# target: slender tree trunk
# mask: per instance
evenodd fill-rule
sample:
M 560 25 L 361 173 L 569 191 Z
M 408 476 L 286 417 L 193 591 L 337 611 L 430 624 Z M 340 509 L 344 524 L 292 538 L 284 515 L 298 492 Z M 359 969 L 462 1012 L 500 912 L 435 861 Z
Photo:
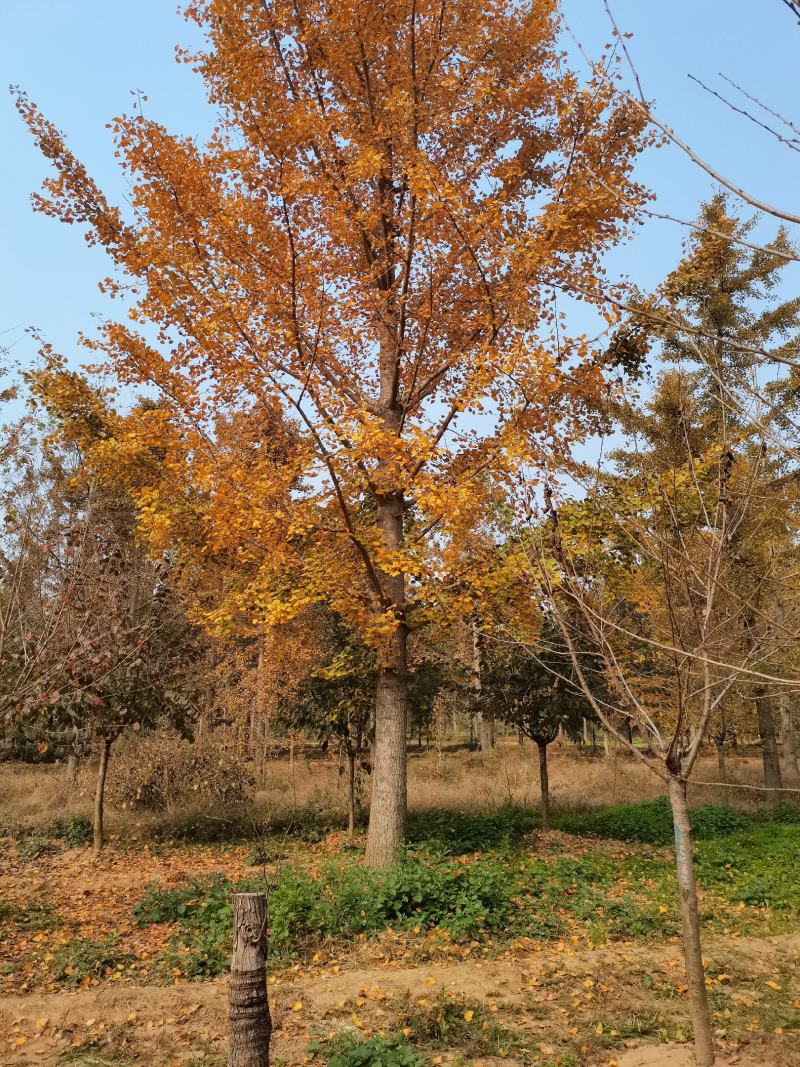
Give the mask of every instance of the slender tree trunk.
M 297 807 L 295 769 L 295 742 L 294 735 L 291 733 L 289 740 L 289 754 L 290 774 L 292 793 L 292 803 L 293 809 Z
M 478 745 L 481 753 L 488 753 L 491 744 L 488 721 L 484 714 L 480 704 L 482 689 L 482 650 L 481 637 L 476 617 L 472 617 L 471 623 L 473 652 L 472 659 L 471 686 L 476 710 L 474 718 L 476 728 Z
M 403 616 L 405 609 L 405 575 L 384 573 L 381 577 L 383 589 L 390 600 L 398 617 L 398 625 L 387 643 L 378 674 L 375 708 L 375 729 L 373 778 L 365 862 L 368 866 L 383 867 L 392 863 L 404 836 L 407 812 L 407 748 L 406 744 L 408 707 L 407 630 Z M 404 505 L 401 495 L 381 497 L 378 502 L 378 521 L 388 550 L 398 551 L 402 548 Z
M 96 853 L 100 852 L 104 845 L 104 796 L 109 758 L 112 742 L 112 738 L 104 737 L 102 745 L 95 795 L 93 833 L 93 848 Z
M 72 785 L 74 785 L 77 779 L 78 769 L 78 759 L 73 749 L 71 749 L 68 754 L 66 768 L 66 774 L 68 782 Z
M 798 758 L 797 743 L 793 718 L 789 705 L 784 701 L 781 708 L 782 724 L 783 758 L 787 771 L 795 777 L 800 776 L 800 768 L 798 764 Z
M 684 954 L 689 992 L 690 1009 L 694 1034 L 695 1054 L 698 1067 L 710 1067 L 715 1061 L 710 1017 L 702 958 L 697 893 L 692 848 L 692 842 L 686 797 L 686 783 L 679 778 L 671 777 L 669 783 L 669 797 L 673 816 L 675 840 L 676 870 L 682 926 Z
M 266 933 L 267 914 L 265 893 L 243 893 L 234 895 L 234 937 L 229 996 L 230 1041 L 228 1067 L 269 1067 L 270 1040 L 272 1028 L 266 979 L 267 940 Z
M 547 744 L 541 741 L 537 741 L 538 752 L 539 756 L 539 768 L 541 799 L 541 825 L 543 831 L 550 831 L 550 804 L 549 781 L 547 754 Z
M 607 731 L 603 731 L 603 736 L 604 754 L 607 759 L 611 757 L 611 751 L 610 740 L 609 735 Z
M 355 831 L 355 818 L 356 796 L 355 784 L 356 772 L 356 757 L 354 752 L 347 752 L 348 781 L 348 835 L 353 838 Z
M 70 785 L 74 785 L 77 779 L 78 770 L 79 764 L 77 752 L 78 744 L 78 729 L 74 726 L 70 726 L 66 732 L 66 741 L 67 753 L 66 774 L 67 780 Z
M 717 751 L 719 777 L 721 782 L 727 782 L 725 745 L 723 740 L 718 740 L 715 742 Z
M 776 733 L 772 697 L 763 689 L 759 688 L 756 692 L 755 699 L 762 750 L 764 777 L 764 785 L 767 790 L 782 789 L 782 780 Z

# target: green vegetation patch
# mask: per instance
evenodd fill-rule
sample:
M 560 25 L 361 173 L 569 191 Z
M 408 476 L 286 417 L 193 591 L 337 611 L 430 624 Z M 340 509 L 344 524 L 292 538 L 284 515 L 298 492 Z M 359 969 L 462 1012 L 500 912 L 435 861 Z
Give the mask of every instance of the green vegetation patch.
M 68 988 L 76 988 L 106 977 L 115 970 L 128 964 L 133 958 L 128 954 L 121 954 L 117 946 L 117 939 L 113 934 L 100 941 L 78 939 L 67 942 L 56 950 L 50 963 L 50 971 L 54 981 Z
M 765 824 L 725 840 L 700 842 L 696 850 L 697 875 L 702 885 L 713 890 L 728 901 L 783 912 L 800 912 L 800 880 L 796 869 L 800 855 L 800 825 Z
M 504 943 L 517 936 L 552 941 L 580 929 L 594 940 L 669 935 L 676 930 L 673 912 L 659 908 L 655 900 L 642 902 L 625 884 L 623 870 L 613 859 L 596 855 L 547 861 L 513 851 L 467 858 L 421 853 L 410 853 L 386 871 L 372 871 L 345 857 L 330 861 L 316 874 L 297 868 L 284 869 L 270 893 L 270 945 L 274 960 L 284 961 L 317 949 L 322 940 L 339 941 L 392 928 L 424 933 L 438 930 L 450 943 L 467 944 L 476 939 Z M 188 881 L 170 889 L 152 885 L 134 912 L 139 925 L 162 922 L 175 923 L 172 954 L 163 960 L 166 969 L 176 969 L 188 977 L 201 978 L 220 973 L 229 963 L 233 892 L 263 889 L 260 880 L 232 883 L 220 875 Z
M 362 1035 L 350 1031 L 332 1036 L 328 1040 L 312 1042 L 308 1047 L 310 1058 L 327 1063 L 329 1067 L 421 1067 L 425 1062 L 425 1057 L 415 1052 L 401 1034 L 392 1034 L 365 1039 Z
M 610 807 L 594 812 L 560 814 L 552 820 L 558 829 L 582 836 L 603 837 L 625 841 L 664 845 L 672 843 L 674 830 L 671 811 L 666 797 L 651 801 Z M 727 805 L 709 805 L 690 812 L 690 821 L 694 838 L 699 841 L 727 836 L 746 830 L 752 826 L 751 820 Z
M 461 855 L 507 848 L 517 846 L 527 834 L 539 827 L 540 819 L 539 813 L 531 809 L 509 805 L 495 812 L 487 813 L 472 813 L 437 811 L 417 813 L 411 816 L 408 823 L 407 840 L 413 846 L 422 845 L 446 855 Z
M 23 929 L 37 931 L 53 930 L 62 925 L 62 919 L 49 903 L 39 900 L 31 900 L 23 904 L 5 899 L 0 899 L 0 924 L 7 922 L 12 923 Z

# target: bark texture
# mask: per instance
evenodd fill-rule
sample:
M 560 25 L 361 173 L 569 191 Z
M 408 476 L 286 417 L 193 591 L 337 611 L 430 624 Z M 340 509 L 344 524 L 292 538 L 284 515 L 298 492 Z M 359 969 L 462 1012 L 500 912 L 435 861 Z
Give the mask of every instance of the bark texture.
M 67 757 L 66 772 L 67 779 L 70 784 L 74 785 L 77 779 L 78 769 L 78 759 L 74 750 L 70 750 Z
M 769 790 L 782 788 L 782 781 L 772 697 L 764 690 L 760 689 L 756 692 L 755 700 L 762 750 L 764 777 L 764 787 Z
M 112 743 L 112 738 L 103 738 L 95 795 L 93 830 L 93 847 L 95 852 L 100 852 L 104 845 L 104 801 L 105 787 L 110 751 Z
M 716 744 L 718 763 L 718 773 L 721 782 L 727 782 L 726 759 L 725 746 L 723 741 L 717 741 Z
M 348 834 L 352 837 L 355 832 L 355 788 L 356 766 L 356 758 L 354 753 L 348 752 L 347 755 L 348 777 Z
M 548 765 L 547 756 L 547 744 L 541 741 L 537 741 L 538 752 L 539 756 L 539 769 L 541 796 L 541 822 L 542 830 L 549 831 L 550 827 L 550 806 L 549 783 Z
M 676 869 L 682 927 L 684 954 L 689 992 L 690 1010 L 694 1034 L 695 1056 L 698 1067 L 710 1067 L 715 1061 L 710 1015 L 707 997 L 701 947 L 697 891 L 693 859 L 691 831 L 686 800 L 686 782 L 673 776 L 669 783 L 669 796 L 673 817 L 675 837 Z
M 365 861 L 368 866 L 385 867 L 392 863 L 405 834 L 407 807 L 407 755 L 406 746 L 408 707 L 407 630 L 403 616 L 405 608 L 405 578 L 403 574 L 383 573 L 381 577 L 384 591 L 398 620 L 398 625 L 388 642 L 379 672 L 376 693 L 373 780 Z M 401 496 L 395 494 L 379 499 L 378 520 L 387 547 L 391 552 L 402 549 L 404 504 Z
M 796 778 L 800 773 L 800 768 L 798 764 L 798 755 L 794 721 L 790 708 L 784 703 L 781 710 L 782 722 L 783 753 L 786 770 Z
M 267 914 L 265 893 L 243 893 L 234 895 L 234 937 L 229 996 L 230 1043 L 229 1048 L 228 1067 L 269 1067 L 271 1034 L 272 1027 L 266 979 L 267 940 L 266 931 Z

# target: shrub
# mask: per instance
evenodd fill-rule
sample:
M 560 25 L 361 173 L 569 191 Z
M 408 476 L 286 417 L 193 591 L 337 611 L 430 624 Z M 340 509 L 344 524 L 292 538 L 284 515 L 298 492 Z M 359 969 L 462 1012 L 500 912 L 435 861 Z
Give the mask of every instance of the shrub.
M 558 828 L 578 835 L 604 837 L 627 841 L 656 844 L 667 844 L 672 841 L 674 831 L 671 811 L 666 797 L 652 801 L 609 807 L 596 812 L 580 813 L 564 813 L 553 819 Z M 700 840 L 725 836 L 745 830 L 753 824 L 730 806 L 705 806 L 690 813 L 690 822 L 695 839 Z
M 307 1048 L 311 1057 L 322 1059 L 331 1067 L 422 1067 L 425 1061 L 423 1056 L 415 1053 L 400 1034 L 373 1037 L 364 1041 L 363 1035 L 347 1032 L 332 1037 L 324 1041 L 311 1043 Z
M 254 780 L 237 754 L 224 748 L 213 736 L 190 741 L 171 734 L 157 734 L 145 739 L 137 739 L 129 748 L 123 748 L 113 757 L 108 789 L 110 798 L 127 808 L 159 812 L 202 800 L 203 803 L 233 809 L 253 802 L 255 787 Z
M 795 801 L 783 800 L 766 807 L 752 814 L 753 821 L 783 825 L 795 825 L 800 824 L 800 803 Z
M 19 856 L 25 859 L 36 859 L 42 856 L 54 854 L 60 851 L 58 845 L 47 839 L 39 834 L 33 834 L 24 838 L 19 847 Z
M 507 806 L 497 812 L 485 814 L 472 814 L 442 811 L 423 812 L 412 815 L 408 822 L 407 840 L 412 844 L 424 844 L 447 855 L 459 855 L 514 846 L 527 834 L 538 827 L 540 821 L 538 813 L 521 807 Z
M 427 854 L 409 854 L 386 871 L 371 871 L 352 861 L 340 859 L 325 864 L 316 877 L 299 868 L 284 869 L 269 896 L 270 950 L 274 958 L 286 960 L 317 948 L 322 939 L 348 939 L 392 927 L 425 931 L 439 929 L 451 940 L 462 944 L 487 934 L 499 939 L 522 935 L 543 939 L 562 937 L 566 929 L 562 913 L 567 910 L 596 924 L 603 938 L 620 934 L 663 932 L 663 924 L 655 925 L 650 911 L 636 926 L 641 914 L 624 896 L 617 902 L 621 914 L 605 919 L 601 905 L 608 887 L 613 885 L 617 870 L 611 859 L 593 856 L 547 863 L 517 854 L 486 856 L 470 861 Z M 165 962 L 192 977 L 212 975 L 226 968 L 229 959 L 232 916 L 231 892 L 264 889 L 259 878 L 234 884 L 219 875 L 188 881 L 171 889 L 151 886 L 134 912 L 138 923 L 174 922 L 172 953 Z
M 57 820 L 47 828 L 48 833 L 57 838 L 63 839 L 66 848 L 71 849 L 80 847 L 91 842 L 93 838 L 93 828 L 91 820 L 87 816 L 75 815 L 68 818 Z

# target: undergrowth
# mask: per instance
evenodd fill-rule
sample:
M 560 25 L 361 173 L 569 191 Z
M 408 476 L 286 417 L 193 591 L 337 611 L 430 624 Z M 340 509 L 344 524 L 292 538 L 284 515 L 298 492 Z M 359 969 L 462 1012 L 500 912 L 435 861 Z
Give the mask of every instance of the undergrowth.
M 300 868 L 284 869 L 270 893 L 270 945 L 274 961 L 285 961 L 317 949 L 321 941 L 340 941 L 393 928 L 421 933 L 436 930 L 451 944 L 468 944 L 476 939 L 504 942 L 516 936 L 548 941 L 569 935 L 580 923 L 593 940 L 670 935 L 675 932 L 674 911 L 638 901 L 624 885 L 617 885 L 620 871 L 613 859 L 596 855 L 545 861 L 513 850 L 466 859 L 427 852 L 409 853 L 387 871 L 372 871 L 345 857 L 331 860 L 314 876 Z M 138 923 L 172 922 L 175 926 L 171 952 L 164 958 L 164 968 L 192 978 L 204 978 L 221 972 L 228 965 L 232 919 L 231 892 L 263 889 L 258 879 L 233 883 L 218 875 L 185 882 L 169 890 L 152 885 L 134 912 Z
M 625 841 L 664 845 L 671 843 L 674 831 L 671 811 L 666 797 L 655 800 L 611 807 L 592 812 L 578 813 L 561 813 L 553 818 L 555 828 L 582 836 L 603 837 Z M 694 839 L 703 840 L 717 838 L 741 832 L 752 826 L 752 821 L 728 805 L 709 805 L 690 812 L 690 822 Z

